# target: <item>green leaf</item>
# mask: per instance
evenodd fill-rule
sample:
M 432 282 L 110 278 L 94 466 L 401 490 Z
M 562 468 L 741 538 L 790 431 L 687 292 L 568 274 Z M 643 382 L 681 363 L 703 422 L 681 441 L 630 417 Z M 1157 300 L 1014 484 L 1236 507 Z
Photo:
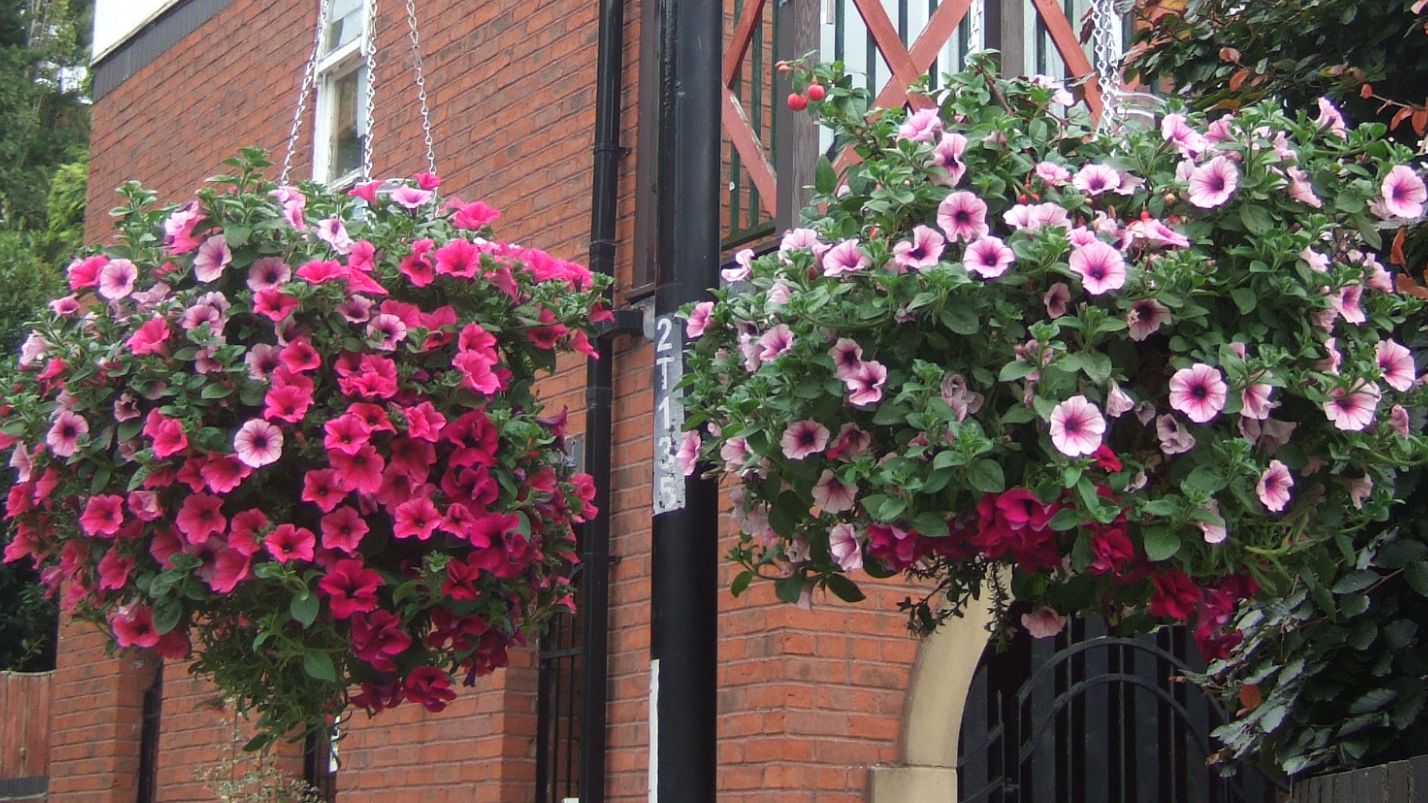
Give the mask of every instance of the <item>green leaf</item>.
M 912 529 L 923 536 L 930 537 L 945 537 L 948 533 L 948 526 L 946 521 L 941 515 L 928 511 L 924 511 L 913 518 L 910 523 Z
M 742 594 L 749 586 L 755 576 L 753 572 L 746 570 L 737 575 L 731 584 L 730 591 L 731 595 L 736 597 Z
M 327 652 L 320 650 L 312 650 L 304 653 L 303 660 L 304 671 L 312 678 L 329 682 L 336 682 L 336 674 L 333 662 Z
M 948 450 L 937 453 L 932 462 L 932 467 L 934 471 L 963 464 L 965 461 L 965 456 L 959 451 Z
M 1250 203 L 1240 206 L 1240 218 L 1248 231 L 1257 236 L 1262 236 L 1270 229 L 1274 227 L 1274 221 L 1268 210 L 1262 205 Z
M 1009 382 L 1018 380 L 1027 377 L 1036 370 L 1036 366 L 1028 362 L 1018 360 L 1005 364 L 999 372 L 998 380 L 1004 382 Z
M 820 155 L 815 164 L 814 189 L 818 194 L 827 195 L 832 195 L 836 190 L 837 177 L 832 164 L 826 155 Z
M 1158 527 L 1147 529 L 1144 533 L 1144 547 L 1148 559 L 1157 562 L 1167 560 L 1177 554 L 1181 546 L 1181 539 L 1169 528 Z
M 865 599 L 865 595 L 854 581 L 841 574 L 832 574 L 826 577 L 825 584 L 828 590 L 840 599 L 846 602 L 853 603 L 859 602 Z
M 1179 511 L 1180 507 L 1174 499 L 1162 498 L 1150 501 L 1142 505 L 1141 509 L 1144 514 L 1157 517 L 1168 517 L 1173 516 Z
M 939 316 L 946 327 L 954 333 L 962 335 L 972 335 L 978 333 L 980 329 L 980 322 L 976 313 L 965 301 L 954 300 L 942 308 Z
M 200 395 L 204 399 L 217 399 L 224 398 L 232 394 L 232 389 L 216 383 L 210 383 L 204 385 Z
M 1360 570 L 1351 572 L 1338 579 L 1330 589 L 1337 594 L 1349 594 L 1363 591 L 1378 581 L 1380 576 L 1375 572 L 1367 570 Z
M 1402 571 L 1406 582 L 1414 591 L 1423 596 L 1428 596 L 1428 563 L 1419 562 L 1407 564 Z
M 1187 488 L 1200 491 L 1207 494 L 1212 494 L 1224 488 L 1227 484 L 1227 480 L 1219 468 L 1208 464 L 1198 466 L 1182 481 L 1182 485 Z
M 1242 287 L 1231 290 L 1231 297 L 1241 314 L 1248 314 L 1254 311 L 1257 305 L 1257 295 L 1252 289 Z
M 152 618 L 155 633 L 166 634 L 174 630 L 182 618 L 183 612 L 183 605 L 176 599 L 170 597 L 158 600 L 153 607 Z
M 1109 355 L 1101 352 L 1093 352 L 1083 355 L 1084 361 L 1082 369 L 1091 380 L 1098 384 L 1103 384 L 1109 379 L 1112 369 L 1112 363 Z
M 1387 688 L 1378 688 L 1369 690 L 1357 699 L 1350 707 L 1350 714 L 1361 714 L 1379 710 L 1398 697 L 1397 691 Z
M 999 493 L 1005 490 L 1005 478 L 1002 468 L 996 461 L 989 459 L 982 459 L 972 464 L 968 470 L 968 481 L 972 488 L 983 493 Z
M 775 592 L 778 599 L 787 603 L 797 603 L 801 598 L 804 586 L 804 581 L 801 575 L 778 579 L 775 583 Z
M 290 603 L 289 612 L 293 619 L 302 625 L 305 630 L 315 621 L 319 611 L 319 599 L 312 593 L 306 590 L 302 593 L 294 596 Z

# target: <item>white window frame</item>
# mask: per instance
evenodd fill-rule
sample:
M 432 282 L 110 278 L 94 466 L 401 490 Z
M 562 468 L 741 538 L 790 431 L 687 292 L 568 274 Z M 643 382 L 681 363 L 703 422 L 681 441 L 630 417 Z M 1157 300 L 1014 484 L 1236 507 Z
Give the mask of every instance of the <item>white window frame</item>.
M 332 148 L 334 119 L 337 109 L 337 94 L 334 88 L 339 80 L 367 68 L 365 59 L 372 32 L 372 23 L 367 2 L 362 2 L 359 7 L 361 12 L 361 34 L 339 48 L 320 57 L 315 68 L 316 97 L 314 115 L 313 162 L 314 181 L 336 187 L 353 186 L 361 176 L 361 166 L 342 175 L 333 175 L 335 155 Z M 366 97 L 359 96 L 357 114 L 359 129 L 367 124 L 365 117 Z M 327 32 L 323 31 L 321 48 L 325 48 Z M 370 138 L 372 132 L 368 130 L 365 135 Z

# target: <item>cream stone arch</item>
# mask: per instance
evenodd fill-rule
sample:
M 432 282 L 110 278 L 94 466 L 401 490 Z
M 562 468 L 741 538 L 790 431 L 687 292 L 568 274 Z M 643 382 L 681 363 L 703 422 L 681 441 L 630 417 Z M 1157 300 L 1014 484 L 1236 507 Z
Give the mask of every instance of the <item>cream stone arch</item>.
M 989 639 L 988 627 L 993 618 L 989 607 L 968 611 L 964 617 L 950 619 L 921 645 L 904 706 L 904 716 L 899 742 L 901 763 L 872 767 L 868 803 L 944 803 L 957 798 L 956 760 L 963 713 L 970 685 Z M 992 599 L 989 585 L 980 596 L 982 600 Z

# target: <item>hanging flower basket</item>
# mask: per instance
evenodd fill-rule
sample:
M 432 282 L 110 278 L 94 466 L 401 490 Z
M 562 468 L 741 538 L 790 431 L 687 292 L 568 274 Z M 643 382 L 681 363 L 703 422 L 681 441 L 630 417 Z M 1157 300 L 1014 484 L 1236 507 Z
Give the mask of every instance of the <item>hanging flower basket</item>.
M 6 502 L 14 533 L 5 560 L 35 559 L 67 609 L 104 627 L 117 646 L 153 649 L 170 658 L 196 657 L 194 667 L 243 709 L 255 709 L 265 737 L 323 724 L 349 704 L 375 712 L 407 700 L 439 712 L 455 695 L 452 687 L 505 665 L 507 648 L 572 604 L 571 576 L 577 560 L 571 526 L 593 515 L 591 477 L 571 472 L 564 450 L 565 416 L 544 417 L 532 384 L 566 350 L 591 354 L 590 327 L 604 316 L 601 277 L 540 251 L 487 239 L 498 213 L 483 204 L 439 199 L 437 177 L 363 185 L 342 196 L 314 184 L 277 187 L 262 177 L 263 154 L 248 150 L 192 202 L 162 209 L 136 184 L 123 187 L 116 245 L 71 263 L 67 275 L 73 294 L 53 301 L 7 376 L 3 433 L 18 479 Z
M 1383 141 L 1380 125 L 1351 130 L 1328 104 L 1316 120 L 1260 105 L 1211 121 L 1169 113 L 1153 128 L 1100 137 L 1063 87 L 1048 79 L 994 80 L 995 65 L 981 61 L 932 96 L 937 106 L 912 112 L 869 110 L 869 96 L 833 65 L 797 75 L 815 111 L 833 131 L 834 155 L 849 147 L 857 158 L 841 174 L 821 159 L 805 227 L 789 231 L 775 253 L 740 253 L 714 298 L 687 309 L 690 369 L 685 385 L 690 428 L 680 454 L 688 473 L 707 460 L 730 479 L 741 536 L 736 594 L 756 577 L 776 579 L 778 595 L 791 602 L 816 587 L 853 601 L 863 596 L 849 575 L 861 567 L 877 577 L 906 572 L 936 589 L 909 608 L 922 631 L 963 610 L 989 581 L 1004 618 L 1011 597 L 1030 607 L 1021 621 L 1035 636 L 1059 631 L 1066 614 L 1099 610 L 1131 627 L 1159 621 L 1191 622 L 1204 652 L 1220 655 L 1239 639 L 1228 624 L 1239 601 L 1298 576 L 1313 584 L 1314 562 L 1388 514 L 1399 469 L 1423 460 L 1425 443 L 1416 433 L 1426 401 L 1409 344 L 1421 339 L 1421 301 L 1400 295 L 1377 252 L 1395 227 L 1424 214 L 1425 186 L 1407 151 Z

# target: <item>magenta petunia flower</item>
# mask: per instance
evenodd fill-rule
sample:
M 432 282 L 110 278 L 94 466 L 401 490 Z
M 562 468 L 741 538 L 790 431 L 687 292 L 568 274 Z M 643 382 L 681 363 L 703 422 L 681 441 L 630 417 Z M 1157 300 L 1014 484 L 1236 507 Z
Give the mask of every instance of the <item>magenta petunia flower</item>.
M 1407 392 L 1417 380 L 1413 356 L 1410 350 L 1393 340 L 1385 340 L 1378 343 L 1375 348 L 1376 361 L 1380 369 L 1383 380 L 1391 387 L 1401 392 Z
M 1143 299 L 1134 303 L 1126 314 L 1126 321 L 1128 325 L 1128 333 L 1132 340 L 1139 342 L 1145 340 L 1162 326 L 1171 320 L 1170 310 L 1158 301 L 1154 299 Z
M 359 545 L 369 531 L 367 523 L 354 507 L 344 505 L 323 516 L 320 523 L 322 548 L 338 550 L 347 554 L 356 554 Z
M 1428 189 L 1422 179 L 1410 168 L 1404 165 L 1397 165 L 1386 176 L 1381 185 L 1381 199 L 1376 210 L 1381 208 L 1380 216 L 1386 218 L 1414 219 L 1424 215 L 1424 203 L 1428 200 Z
M 899 241 L 893 248 L 893 263 L 905 270 L 915 270 L 935 266 L 940 259 L 945 247 L 945 240 L 942 235 L 930 227 L 918 225 L 914 229 L 910 240 Z
M 281 457 L 284 441 L 282 432 L 278 427 L 262 419 L 251 419 L 241 426 L 234 439 L 234 447 L 239 460 L 245 465 L 257 468 L 273 463 Z
M 384 584 L 381 575 L 377 572 L 367 568 L 361 559 L 346 559 L 336 561 L 318 583 L 318 589 L 327 597 L 334 619 L 347 619 L 357 613 L 370 613 L 378 607 L 377 589 Z
M 869 267 L 871 263 L 867 256 L 859 249 L 859 239 L 853 238 L 842 242 L 832 248 L 823 256 L 822 263 L 824 271 L 824 276 L 834 277 L 849 273 L 856 273 Z
M 111 536 L 118 532 L 124 521 L 123 505 L 124 497 L 108 494 L 101 494 L 89 498 L 79 519 L 80 529 L 86 534 L 92 536 Z
M 961 241 L 970 242 L 986 236 L 990 231 L 986 222 L 987 204 L 972 192 L 958 191 L 950 194 L 940 202 L 937 212 L 937 223 L 949 241 Z
M 1187 452 L 1194 447 L 1196 442 L 1194 438 L 1174 416 L 1169 414 L 1162 414 L 1156 418 L 1156 430 L 1161 450 L 1165 455 L 1170 456 Z
M 1237 188 L 1239 178 L 1238 169 L 1232 161 L 1223 156 L 1217 156 L 1206 164 L 1195 168 L 1190 173 L 1188 179 L 1189 195 L 1188 200 L 1192 205 L 1202 208 L 1214 208 L 1227 202 Z
M 887 377 L 887 368 L 876 361 L 868 360 L 862 362 L 848 375 L 842 379 L 849 393 L 848 401 L 852 406 L 863 406 L 875 404 L 882 399 L 883 387 Z
M 1089 294 L 1098 295 L 1123 287 L 1126 279 L 1126 267 L 1124 259 L 1117 249 L 1098 240 L 1074 250 L 1069 259 L 1069 268 L 1081 277 L 1083 286 Z
M 1091 455 L 1101 444 L 1106 428 L 1106 421 L 1094 404 L 1080 394 L 1067 399 L 1056 406 L 1050 416 L 1050 436 L 1055 447 L 1066 456 L 1075 457 Z
M 1012 250 L 1004 244 L 998 237 L 984 236 L 967 246 L 963 261 L 967 270 L 983 278 L 990 279 L 1000 277 L 1015 263 L 1015 256 Z
M 129 296 L 133 291 L 138 275 L 138 269 L 132 261 L 125 259 L 114 259 L 103 266 L 99 273 L 98 284 L 98 291 L 101 296 L 110 300 L 117 300 Z
M 1122 180 L 1120 173 L 1115 168 L 1101 164 L 1088 164 L 1079 170 L 1075 175 L 1072 181 L 1073 186 L 1087 195 L 1095 196 L 1108 191 L 1114 191 L 1118 189 Z
M 436 528 L 442 521 L 442 517 L 430 498 L 423 496 L 417 496 L 395 507 L 393 519 L 393 536 L 397 538 L 416 538 L 422 541 L 430 539 Z
M 829 551 L 831 556 L 843 572 L 851 572 L 863 568 L 863 559 L 860 545 L 856 530 L 852 524 L 845 522 L 840 522 L 829 529 Z
M 936 178 L 937 182 L 946 186 L 955 186 L 960 182 L 966 171 L 966 167 L 962 160 L 968 141 L 961 133 L 944 133 L 938 143 L 934 148 L 930 165 L 943 168 L 946 172 L 946 176 Z
M 691 311 L 686 323 L 686 336 L 692 339 L 700 338 L 705 332 L 714 308 L 714 301 L 704 301 L 696 304 Z
M 1266 470 L 1261 474 L 1256 487 L 1258 498 L 1270 512 L 1282 512 L 1289 503 L 1294 482 L 1287 466 L 1278 460 L 1272 460 Z
M 811 490 L 814 503 L 825 513 L 838 513 L 853 509 L 855 501 L 856 486 L 844 483 L 830 470 L 825 469 Z
M 175 519 L 179 531 L 183 533 L 188 543 L 194 545 L 203 544 L 211 536 L 222 535 L 228 523 L 221 511 L 223 500 L 219 497 L 204 493 L 195 493 L 186 498 Z
M 1172 408 L 1184 414 L 1193 422 L 1203 424 L 1213 419 L 1225 406 L 1228 390 L 1219 370 L 1207 364 L 1198 363 L 1190 367 L 1178 370 L 1171 378 L 1169 384 L 1169 403 Z
M 252 468 L 233 455 L 210 455 L 204 460 L 199 472 L 207 489 L 220 495 L 232 492 L 251 474 Z
M 312 561 L 315 553 L 316 536 L 311 530 L 288 523 L 284 523 L 277 526 L 264 540 L 264 548 L 278 563 L 286 563 L 293 560 Z
M 61 409 L 55 415 L 46 437 L 46 443 L 53 454 L 60 457 L 69 457 L 77 453 L 79 440 L 89 432 L 89 425 L 84 418 L 68 410 Z
M 1352 389 L 1341 386 L 1333 388 L 1329 393 L 1329 398 L 1323 406 L 1326 416 L 1338 429 L 1346 431 L 1362 431 L 1372 423 L 1377 406 L 1381 397 L 1381 391 L 1375 383 L 1365 382 Z
M 897 133 L 897 140 L 909 140 L 921 142 L 930 142 L 940 138 L 943 132 L 943 123 L 936 108 L 928 108 L 915 111 L 899 127 Z
M 857 342 L 849 338 L 839 338 L 828 352 L 828 356 L 833 360 L 835 377 L 840 380 L 847 379 L 862 363 L 862 348 Z
M 791 424 L 782 436 L 780 444 L 785 457 L 792 460 L 801 460 L 826 448 L 830 435 L 829 430 L 814 419 L 806 419 Z

